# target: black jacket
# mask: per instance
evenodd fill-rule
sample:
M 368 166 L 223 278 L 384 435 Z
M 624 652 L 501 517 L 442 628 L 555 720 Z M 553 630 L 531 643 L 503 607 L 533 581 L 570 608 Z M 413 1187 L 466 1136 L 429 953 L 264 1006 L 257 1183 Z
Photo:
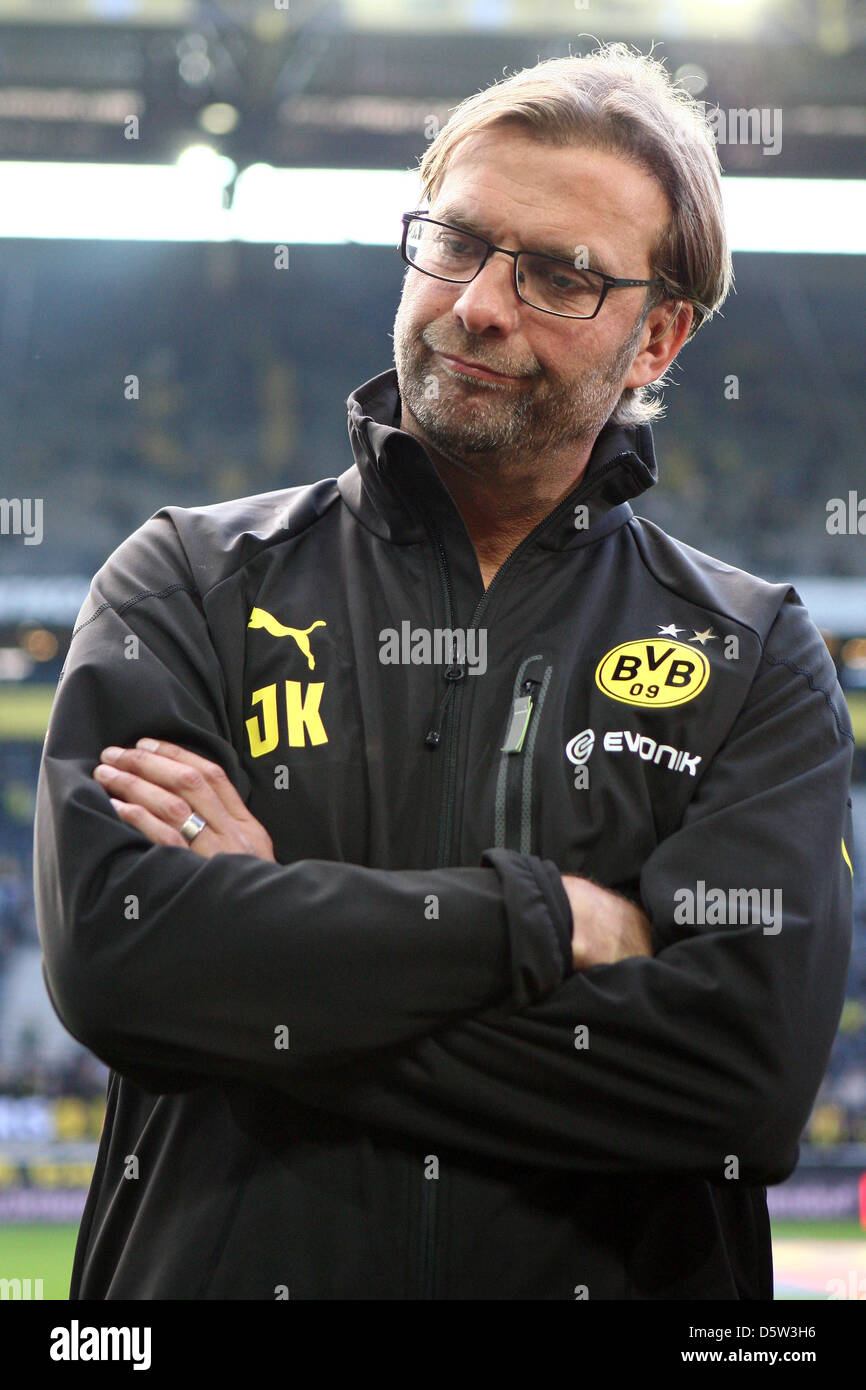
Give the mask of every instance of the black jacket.
M 850 723 L 828 651 L 789 584 L 770 584 L 699 553 L 634 515 L 628 501 L 657 480 L 650 428 L 604 427 L 581 485 L 516 548 L 485 592 L 467 530 L 424 449 L 400 429 L 396 372 L 370 380 L 348 399 L 354 465 L 336 479 L 200 508 L 165 507 L 119 546 L 96 575 L 76 627 L 44 742 L 35 828 L 37 910 L 49 993 L 66 1028 L 111 1068 L 106 1120 L 73 1268 L 72 1298 L 555 1298 L 772 1298 L 772 1272 L 765 1186 L 788 1177 L 831 1048 L 843 996 L 851 936 Z M 273 839 L 277 862 L 154 845 L 118 818 L 91 772 L 109 741 L 126 747 L 145 734 L 174 741 L 221 764 Z M 642 904 L 653 925 L 654 955 L 572 972 L 570 908 L 558 871 L 584 875 Z

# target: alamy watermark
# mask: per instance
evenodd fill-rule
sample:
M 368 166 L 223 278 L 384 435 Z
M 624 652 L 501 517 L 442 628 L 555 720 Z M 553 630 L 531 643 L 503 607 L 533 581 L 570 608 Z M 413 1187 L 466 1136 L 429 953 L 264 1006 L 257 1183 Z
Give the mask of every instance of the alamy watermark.
M 52 1328 L 49 1355 L 53 1361 L 122 1361 L 131 1362 L 134 1370 L 148 1370 L 151 1365 L 151 1328 L 147 1326 L 82 1326 L 78 1319 L 72 1319 L 69 1326 L 61 1325 Z
M 782 888 L 729 888 L 707 887 L 705 880 L 698 880 L 694 889 L 681 887 L 674 892 L 675 909 L 673 914 L 675 923 L 689 925 L 762 925 L 764 935 L 777 935 L 782 929 Z
M 0 535 L 23 535 L 25 545 L 41 544 L 43 536 L 43 498 L 8 498 L 2 497 L 0 501 Z
M 483 628 L 432 628 L 413 628 L 409 620 L 404 620 L 399 628 L 386 628 L 379 632 L 379 659 L 382 664 L 442 665 L 449 663 L 467 666 L 470 675 L 485 674 L 487 667 L 487 630 Z
M 42 1278 L 19 1277 L 11 1278 L 2 1277 L 0 1281 L 0 1301 L 12 1300 L 16 1301 L 39 1300 L 44 1300 L 43 1284 L 44 1282 Z
M 677 139 L 681 144 L 692 137 L 692 123 L 707 127 L 716 145 L 760 145 L 764 156 L 778 155 L 782 148 L 782 134 L 783 114 L 781 108 L 728 108 L 714 107 L 703 101 L 696 101 L 694 105 L 698 108 L 677 132 Z
M 826 503 L 826 530 L 829 535 L 866 535 L 866 497 L 861 498 L 856 489 L 849 489 L 847 498 L 839 497 L 830 498 Z

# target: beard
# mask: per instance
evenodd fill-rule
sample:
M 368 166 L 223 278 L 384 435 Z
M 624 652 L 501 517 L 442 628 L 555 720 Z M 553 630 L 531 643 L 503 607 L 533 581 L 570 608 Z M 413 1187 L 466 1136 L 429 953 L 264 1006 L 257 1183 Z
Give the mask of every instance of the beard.
M 526 456 L 538 459 L 541 455 L 593 442 L 612 412 L 623 390 L 622 383 L 636 353 L 644 322 L 642 314 L 628 339 L 610 356 L 566 381 L 543 374 L 536 363 L 507 362 L 491 355 L 489 338 L 470 335 L 460 342 L 453 341 L 453 325 L 440 320 L 428 324 L 418 332 L 413 326 L 403 297 L 398 308 L 394 326 L 394 354 L 401 400 L 421 427 L 429 443 L 445 457 L 476 464 L 495 457 L 498 468 Z M 530 378 L 520 385 L 497 383 L 466 375 L 458 378 L 434 355 L 437 351 L 483 364 L 491 370 Z

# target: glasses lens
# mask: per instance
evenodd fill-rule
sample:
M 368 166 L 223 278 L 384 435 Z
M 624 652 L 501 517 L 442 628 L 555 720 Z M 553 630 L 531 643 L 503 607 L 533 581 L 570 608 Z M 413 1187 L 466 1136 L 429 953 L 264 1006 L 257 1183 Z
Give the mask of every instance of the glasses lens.
M 518 281 L 521 297 L 532 306 L 554 313 L 577 317 L 591 317 L 599 304 L 604 282 L 592 271 L 571 267 L 569 263 L 521 253 L 518 264 Z
M 468 233 L 421 218 L 413 218 L 408 225 L 406 244 L 406 253 L 410 262 L 420 270 L 441 278 L 456 281 L 470 281 L 476 273 L 486 250 L 486 244 Z

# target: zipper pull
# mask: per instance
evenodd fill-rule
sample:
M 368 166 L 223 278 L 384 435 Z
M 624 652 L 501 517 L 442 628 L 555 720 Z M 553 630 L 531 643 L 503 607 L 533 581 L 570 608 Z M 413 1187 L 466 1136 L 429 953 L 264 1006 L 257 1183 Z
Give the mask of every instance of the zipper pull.
M 505 741 L 501 751 L 508 753 L 519 753 L 522 749 L 534 705 L 531 692 L 533 687 L 540 684 L 538 680 L 526 679 L 522 684 L 521 689 L 522 693 L 514 699 L 511 710 L 510 721 Z
M 464 667 L 452 661 L 452 663 L 444 670 L 444 678 L 447 683 L 445 692 L 440 702 L 435 719 L 435 726 L 429 730 L 425 738 L 425 745 L 432 748 L 437 748 L 441 738 L 441 726 L 447 705 L 453 691 L 455 683 L 463 679 L 465 675 Z

